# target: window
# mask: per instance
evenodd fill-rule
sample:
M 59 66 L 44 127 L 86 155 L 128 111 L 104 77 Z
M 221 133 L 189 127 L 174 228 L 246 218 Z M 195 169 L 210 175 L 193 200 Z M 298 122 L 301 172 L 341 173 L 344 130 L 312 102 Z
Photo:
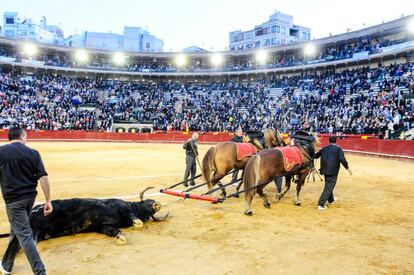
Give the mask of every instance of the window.
M 15 37 L 15 32 L 11 30 L 6 30 L 5 32 L 5 36 L 8 37 Z
M 286 34 L 286 28 L 284 27 L 281 28 L 281 33 L 284 34 Z
M 270 46 L 270 39 L 266 39 L 265 41 L 264 39 L 264 46 Z
M 274 25 L 273 27 L 272 25 L 271 32 L 274 33 L 280 33 L 280 26 L 276 25 Z
M 276 38 L 272 38 L 271 41 L 271 45 L 276 45 Z
M 276 41 L 276 45 L 280 45 L 280 39 L 276 37 L 275 39 Z
M 6 18 L 6 24 L 14 24 L 14 18 L 13 17 L 10 17 Z
M 255 36 L 259 36 L 263 35 L 263 29 L 258 29 L 260 30 L 256 30 L 255 35 Z
M 261 41 L 257 41 L 256 40 L 255 45 L 256 48 L 261 46 Z
M 248 32 L 246 34 L 246 40 L 250 39 L 254 37 L 254 32 L 252 31 Z

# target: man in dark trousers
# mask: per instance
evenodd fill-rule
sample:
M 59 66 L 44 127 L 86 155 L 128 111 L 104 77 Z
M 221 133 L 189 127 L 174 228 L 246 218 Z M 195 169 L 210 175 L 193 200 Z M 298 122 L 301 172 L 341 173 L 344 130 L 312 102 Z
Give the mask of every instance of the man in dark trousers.
M 6 206 L 6 211 L 11 227 L 9 243 L 1 262 L 0 269 L 3 274 L 11 274 L 13 267 L 16 255 L 21 247 L 27 258 L 34 274 L 46 274 L 45 268 L 37 250 L 30 226 L 29 217 L 32 208 L 37 194 L 36 188 L 39 180 L 46 200 L 43 209 L 45 216 L 49 215 L 53 210 L 51 202 L 49 181 L 39 152 L 26 146 L 27 135 L 23 129 L 18 127 L 14 127 L 9 130 L 8 134 L 9 144 L 0 147 L 0 184 L 2 193 Z
M 188 183 L 187 181 L 191 172 L 191 178 L 194 178 L 196 175 L 196 158 L 198 158 L 198 147 L 197 143 L 198 137 L 198 133 L 193 133 L 192 138 L 188 139 L 184 144 L 182 148 L 186 150 L 186 167 L 184 177 L 184 186 L 188 188 Z M 190 185 L 194 186 L 195 184 L 194 180 L 190 180 Z
M 337 180 L 340 167 L 341 163 L 351 176 L 352 172 L 344 155 L 343 149 L 336 145 L 336 137 L 332 135 L 329 139 L 329 145 L 323 148 L 318 152 L 316 153 L 315 158 L 321 157 L 321 167 L 320 172 L 325 178 L 325 184 L 324 189 L 320 197 L 318 204 L 318 210 L 326 210 L 327 208 L 325 204 L 328 202 L 331 204 L 335 203 L 335 199 L 333 193 Z
M 243 131 L 240 129 L 238 129 L 235 133 L 235 134 L 231 140 L 231 142 L 242 143 L 243 143 Z M 239 170 L 237 169 L 233 172 L 232 177 L 232 181 L 234 184 L 237 180 Z

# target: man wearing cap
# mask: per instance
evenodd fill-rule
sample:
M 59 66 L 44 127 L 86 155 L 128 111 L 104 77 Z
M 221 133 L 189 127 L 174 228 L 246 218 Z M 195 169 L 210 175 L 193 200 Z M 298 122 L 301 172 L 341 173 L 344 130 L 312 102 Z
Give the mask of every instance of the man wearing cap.
M 351 176 L 352 172 L 344 155 L 342 148 L 336 145 L 336 137 L 332 135 L 329 139 L 329 144 L 316 153 L 315 158 L 321 157 L 321 167 L 320 172 L 325 178 L 325 184 L 324 189 L 320 197 L 318 204 L 318 210 L 325 210 L 328 208 L 325 206 L 326 202 L 331 204 L 335 203 L 335 198 L 333 193 L 337 180 L 340 167 L 341 163 Z

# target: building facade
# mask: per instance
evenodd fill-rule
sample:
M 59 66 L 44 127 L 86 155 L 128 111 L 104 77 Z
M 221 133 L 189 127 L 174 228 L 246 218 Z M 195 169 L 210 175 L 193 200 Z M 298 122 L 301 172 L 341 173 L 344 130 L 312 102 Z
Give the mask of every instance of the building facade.
M 139 27 L 124 27 L 123 35 L 112 33 L 86 32 L 84 36 L 85 40 L 85 47 L 93 49 L 116 50 L 121 50 L 135 52 L 163 52 L 163 41 L 152 35 L 147 31 Z
M 19 20 L 17 12 L 5 12 L 3 18 L 3 25 L 1 29 L 0 35 L 8 38 L 12 38 L 35 41 L 36 42 L 61 45 L 73 47 L 84 47 L 92 49 L 140 52 L 162 52 L 164 44 L 162 40 L 151 34 L 146 30 L 139 27 L 129 27 L 125 26 L 123 34 L 95 32 L 86 31 L 81 34 L 71 35 L 65 39 L 64 34 L 60 27 L 52 25 L 47 25 L 46 17 L 43 17 L 39 24 L 33 23 L 31 19 Z
M 17 12 L 5 12 L 3 18 L 2 35 L 9 38 L 13 38 L 36 41 L 36 42 L 52 44 L 62 44 L 64 38 L 64 34 L 60 27 L 52 25 L 48 25 L 45 17 L 44 16 L 39 24 L 33 23 L 31 19 L 27 19 L 19 20 Z
M 268 21 L 255 27 L 254 29 L 246 31 L 237 30 L 229 33 L 229 47 L 230 51 L 241 50 L 256 48 L 276 46 L 296 43 L 302 41 L 309 41 L 311 38 L 311 29 L 309 28 L 293 24 L 293 16 L 276 11 L 273 15 L 270 16 Z

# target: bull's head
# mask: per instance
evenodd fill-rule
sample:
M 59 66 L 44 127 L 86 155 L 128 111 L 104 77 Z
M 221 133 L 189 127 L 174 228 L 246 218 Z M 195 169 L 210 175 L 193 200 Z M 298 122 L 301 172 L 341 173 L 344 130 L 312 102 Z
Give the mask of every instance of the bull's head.
M 160 221 L 164 220 L 169 216 L 169 212 L 163 215 L 160 216 L 154 215 L 161 210 L 161 204 L 158 202 L 154 200 L 150 199 L 145 199 L 144 201 L 144 196 L 145 192 L 153 188 L 154 187 L 148 187 L 141 191 L 140 194 L 140 200 L 139 205 L 141 206 L 137 209 L 140 210 L 141 214 L 136 213 L 141 220 L 143 220 L 142 217 L 145 220 L 148 220 L 150 216 L 154 221 Z

